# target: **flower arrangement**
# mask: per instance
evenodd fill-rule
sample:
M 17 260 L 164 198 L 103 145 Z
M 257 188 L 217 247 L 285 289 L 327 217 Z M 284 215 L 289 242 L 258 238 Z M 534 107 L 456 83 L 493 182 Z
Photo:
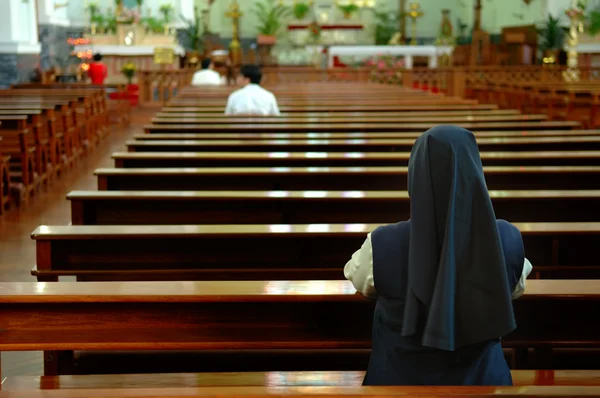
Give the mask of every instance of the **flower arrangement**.
M 121 73 L 127 78 L 129 84 L 132 84 L 133 77 L 135 76 L 136 70 L 136 66 L 133 62 L 129 62 L 125 64 L 124 64 L 121 69 Z
M 163 22 L 167 24 L 171 22 L 173 18 L 174 9 L 173 5 L 169 3 L 164 3 L 166 4 L 161 5 L 159 9 L 159 11 L 163 16 Z
M 320 38 L 322 29 L 320 25 L 315 21 L 313 21 L 308 25 L 308 29 L 310 37 L 315 42 Z
M 405 62 L 403 58 L 387 55 L 381 55 L 365 60 L 363 66 L 372 69 L 371 74 L 371 81 L 389 83 L 401 83 L 402 72 L 401 71 L 405 66 Z
M 140 22 L 141 18 L 140 14 L 138 10 L 125 8 L 119 16 L 118 18 L 118 22 L 122 24 L 137 24 Z

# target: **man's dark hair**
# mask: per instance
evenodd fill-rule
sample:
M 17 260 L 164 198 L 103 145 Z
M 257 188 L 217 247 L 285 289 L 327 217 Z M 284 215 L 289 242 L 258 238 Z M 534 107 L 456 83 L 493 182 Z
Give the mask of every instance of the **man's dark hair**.
M 93 60 L 96 62 L 100 62 L 102 59 L 103 58 L 101 54 L 99 53 L 97 53 L 93 55 Z
M 209 58 L 203 58 L 201 62 L 201 68 L 204 70 L 209 68 L 212 63 L 212 60 Z
M 247 64 L 249 65 L 242 65 L 240 69 L 240 72 L 242 76 L 249 79 L 251 84 L 260 84 L 262 79 L 262 73 L 260 67 L 257 65 L 253 65 Z

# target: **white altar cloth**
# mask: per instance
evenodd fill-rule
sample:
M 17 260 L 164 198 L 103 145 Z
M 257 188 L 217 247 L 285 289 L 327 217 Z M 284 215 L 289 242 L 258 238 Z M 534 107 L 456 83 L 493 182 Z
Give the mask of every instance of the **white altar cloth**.
M 153 56 L 155 48 L 173 48 L 176 55 L 181 56 L 185 55 L 185 51 L 184 48 L 178 45 L 144 45 L 136 46 L 114 45 L 79 45 L 75 46 L 75 52 L 86 52 L 90 50 L 94 54 L 99 53 L 105 56 Z
M 442 55 L 451 55 L 453 51 L 453 46 L 417 45 L 413 46 L 403 45 L 394 46 L 386 45 L 376 45 L 374 46 L 331 46 L 328 50 L 328 63 L 329 67 L 333 67 L 333 60 L 334 56 L 351 56 L 360 59 L 365 59 L 369 57 L 381 55 L 402 56 L 404 57 L 406 69 L 413 69 L 413 56 L 425 56 L 429 58 L 429 68 L 436 68 L 438 57 Z

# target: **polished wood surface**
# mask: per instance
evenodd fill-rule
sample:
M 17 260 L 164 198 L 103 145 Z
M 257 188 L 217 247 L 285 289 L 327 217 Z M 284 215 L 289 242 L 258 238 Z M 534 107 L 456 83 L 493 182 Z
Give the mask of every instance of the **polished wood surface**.
M 310 191 L 84 191 L 72 191 L 66 197 L 71 201 L 72 225 L 199 224 L 282 224 L 335 223 L 358 223 L 393 222 L 410 219 L 410 200 L 407 191 Z M 565 190 L 561 191 L 490 191 L 496 217 L 516 222 L 557 221 L 600 221 L 600 212 L 595 211 L 600 200 L 600 191 L 595 190 L 587 191 Z
M 16 377 L 7 377 L 1 385 L 1 391 L 29 391 L 38 389 L 46 390 L 132 388 L 170 388 L 195 387 L 261 386 L 270 387 L 335 386 L 362 386 L 365 371 L 332 371 L 326 372 L 309 371 L 305 372 L 262 372 L 194 373 L 103 375 Z M 585 386 L 600 386 L 600 371 L 556 370 L 511 370 L 514 386 Z
M 406 190 L 408 167 L 297 167 L 247 168 L 145 168 L 135 169 L 113 168 L 96 169 L 95 174 L 98 178 L 98 190 L 267 190 Z M 600 166 L 484 166 L 488 188 L 494 190 L 527 189 L 600 189 Z
M 310 224 L 179 225 L 53 226 L 40 226 L 31 234 L 37 245 L 37 266 L 32 273 L 42 281 L 57 281 L 59 276 L 76 275 L 82 280 L 272 280 L 305 279 L 309 274 L 311 279 L 339 279 L 343 277 L 342 268 L 364 241 L 367 234 L 381 224 L 356 223 L 350 224 L 317 224 Z M 596 243 L 600 235 L 600 223 L 583 222 L 577 223 L 527 223 L 514 223 L 522 232 L 528 258 L 537 270 L 551 278 L 584 278 L 599 274 L 596 250 Z M 565 273 L 560 269 L 544 269 L 549 266 L 565 267 Z M 230 251 L 232 239 L 236 241 L 236 251 Z M 119 253 L 112 257 L 105 253 Z M 574 266 L 583 268 L 577 270 L 569 268 Z
M 388 131 L 386 132 L 352 132 L 330 133 L 258 133 L 254 134 L 240 133 L 171 133 L 160 134 L 158 133 L 148 134 L 137 134 L 133 137 L 137 140 L 301 140 L 324 139 L 379 139 L 383 138 L 388 139 L 416 139 L 423 133 L 419 131 L 414 132 L 404 131 Z M 475 131 L 476 138 L 507 137 L 515 137 L 526 138 L 544 137 L 593 136 L 600 135 L 600 130 L 538 130 L 502 131 Z
M 242 387 L 165 388 L 115 389 L 99 389 L 40 391 L 31 391 L 23 392 L 15 391 L 2 394 L 5 398 L 20 398 L 24 397 L 41 398 L 115 398 L 119 397 L 142 398 L 222 397 L 289 397 L 300 398 L 323 397 L 357 397 L 372 398 L 388 396 L 399 397 L 410 397 L 439 398 L 451 396 L 482 397 L 498 396 L 509 397 L 587 397 L 600 396 L 600 388 L 595 386 L 523 386 L 501 387 L 353 387 L 249 387 Z
M 338 106 L 329 105 L 325 107 L 314 105 L 293 106 L 279 105 L 280 112 L 284 113 L 311 112 L 325 113 L 334 112 L 379 112 L 383 111 L 392 112 L 420 111 L 461 110 L 491 110 L 498 109 L 498 106 L 493 104 L 473 104 L 447 103 L 449 104 L 427 105 L 418 104 L 386 105 L 368 105 L 370 104 L 355 105 L 349 104 Z M 173 107 L 168 105 L 162 109 L 162 112 L 175 113 L 187 113 L 191 112 L 198 113 L 224 113 L 224 106 L 203 106 Z
M 171 152 L 175 151 L 190 152 L 216 151 L 221 152 L 271 152 L 275 151 L 302 152 L 409 152 L 414 144 L 415 139 L 360 139 L 338 140 L 269 140 L 265 141 L 257 140 L 170 140 L 128 141 L 126 144 L 129 152 Z M 568 150 L 595 150 L 600 149 L 600 136 L 575 136 L 573 137 L 538 137 L 530 139 L 509 137 L 483 138 L 478 140 L 478 145 L 481 151 L 512 151 L 541 150 L 545 151 Z
M 377 124 L 357 122 L 353 123 L 334 124 L 320 123 L 289 124 L 263 124 L 259 123 L 247 124 L 162 124 L 151 124 L 143 127 L 148 132 L 155 133 L 159 132 L 164 133 L 174 131 L 180 132 L 188 130 L 201 131 L 255 132 L 272 131 L 290 132 L 295 131 L 304 132 L 308 131 L 313 132 L 320 131 L 324 132 L 343 131 L 388 131 L 392 130 L 413 131 L 424 131 L 436 125 L 436 123 L 383 123 Z M 535 122 L 508 122 L 504 123 L 494 122 L 487 122 L 475 123 L 469 122 L 461 123 L 461 127 L 472 130 L 508 130 L 565 129 L 580 128 L 581 126 L 578 122 L 564 121 L 549 121 Z
M 351 118 L 371 118 L 397 116 L 419 116 L 425 118 L 432 116 L 479 116 L 520 115 L 519 110 L 513 109 L 466 109 L 462 110 L 454 110 L 420 111 L 416 110 L 410 111 L 392 111 L 356 112 L 287 112 L 281 113 L 281 117 L 286 118 L 300 118 L 325 117 L 329 116 Z M 223 117 L 223 112 L 171 112 L 161 111 L 156 113 L 155 118 L 162 119 L 196 118 Z M 247 116 L 237 115 L 227 115 L 232 120 L 248 118 Z
M 237 118 L 230 118 L 227 116 L 216 117 L 212 116 L 204 117 L 184 117 L 180 116 L 176 118 L 163 118 L 157 117 L 152 119 L 152 124 L 165 124 L 169 125 L 178 124 L 232 124 L 236 123 L 247 124 L 301 124 L 318 123 L 331 124 L 348 123 L 348 118 L 343 116 L 337 117 L 330 116 L 326 117 L 321 116 L 301 118 L 271 117 Z M 396 115 L 390 116 L 366 116 L 359 119 L 361 123 L 418 123 L 426 120 L 431 123 L 448 123 L 459 124 L 467 122 L 472 123 L 495 122 L 544 121 L 549 118 L 545 115 L 521 115 L 517 115 L 453 116 L 441 116 L 437 115 L 427 116 L 400 116 Z
M 407 166 L 410 152 L 287 152 L 280 152 L 125 152 L 119 152 L 111 154 L 117 168 L 181 167 L 324 167 L 328 166 L 341 167 L 361 166 L 362 167 Z M 600 165 L 600 151 L 564 151 L 531 151 L 509 152 L 480 152 L 481 159 L 484 166 L 505 166 L 510 165 L 527 166 L 536 165 L 540 166 L 577 165 Z

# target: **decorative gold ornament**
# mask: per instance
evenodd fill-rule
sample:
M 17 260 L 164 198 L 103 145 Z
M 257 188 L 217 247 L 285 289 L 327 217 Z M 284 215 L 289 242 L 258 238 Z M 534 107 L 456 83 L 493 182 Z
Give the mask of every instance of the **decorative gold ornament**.
M 417 33 L 417 19 L 424 16 L 424 12 L 420 8 L 420 4 L 414 0 L 410 5 L 410 9 L 407 14 L 411 18 L 412 26 L 412 32 L 411 45 L 416 45 L 417 43 L 416 39 Z
M 225 14 L 226 18 L 231 18 L 232 22 L 232 40 L 229 45 L 232 63 L 235 65 L 239 64 L 241 60 L 240 48 L 239 25 L 239 21 L 243 14 L 240 10 L 239 3 L 238 5 L 237 0 L 233 0 Z

